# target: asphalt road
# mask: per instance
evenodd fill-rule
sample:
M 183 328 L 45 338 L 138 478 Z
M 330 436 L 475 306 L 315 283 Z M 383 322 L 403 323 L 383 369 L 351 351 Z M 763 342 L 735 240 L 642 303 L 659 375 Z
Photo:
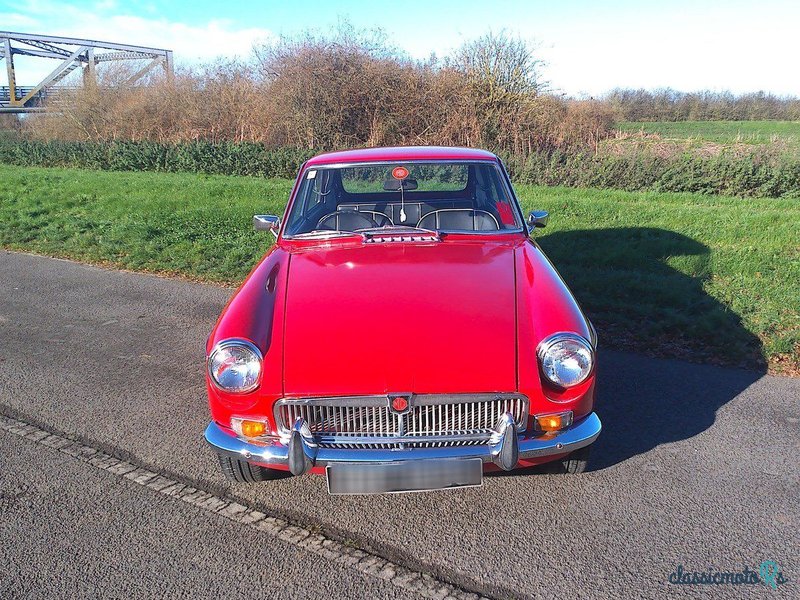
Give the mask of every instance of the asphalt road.
M 146 490 L 126 479 L 99 471 L 51 448 L 45 448 L 0 431 L 0 463 L 3 467 L 0 483 L 0 514 L 4 522 L 0 532 L 0 598 L 9 599 L 92 597 L 111 598 L 184 597 L 336 598 L 340 597 L 405 598 L 417 597 L 391 584 L 325 560 L 284 541 L 273 539 L 264 544 L 257 530 L 232 523 L 225 518 Z
M 343 542 L 466 590 L 497 597 L 797 597 L 800 574 L 800 380 L 602 350 L 598 407 L 605 428 L 594 448 L 592 472 L 577 476 L 528 473 L 488 477 L 482 488 L 373 497 L 330 497 L 321 477 L 288 478 L 253 487 L 225 482 L 201 435 L 207 420 L 203 383 L 203 342 L 231 290 L 175 280 L 118 272 L 29 255 L 0 252 L 0 412 L 46 429 L 84 440 L 86 444 Z M 269 597 L 277 594 L 344 597 L 412 596 L 410 592 L 229 520 L 222 519 L 21 438 L 0 431 L 0 597 L 20 588 L 42 596 L 139 595 Z M 789 581 L 775 591 L 765 586 L 676 586 L 667 581 L 678 565 L 693 571 L 757 569 L 765 559 L 775 560 Z

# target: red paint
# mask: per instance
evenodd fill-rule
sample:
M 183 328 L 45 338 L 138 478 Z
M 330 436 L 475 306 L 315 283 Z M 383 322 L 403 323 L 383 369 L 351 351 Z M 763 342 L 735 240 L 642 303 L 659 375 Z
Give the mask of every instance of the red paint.
M 212 385 L 206 373 L 208 396 L 213 419 L 220 424 L 229 425 L 231 415 L 252 416 L 269 416 L 272 425 L 272 404 L 284 393 L 280 374 L 282 370 L 283 338 L 282 334 L 286 278 L 289 261 L 289 254 L 277 246 L 272 248 L 262 260 L 251 272 L 226 305 L 207 341 L 206 350 L 207 355 L 220 340 L 237 337 L 250 340 L 258 346 L 264 357 L 262 365 L 262 376 L 259 388 L 251 393 L 241 394 L 231 394 L 222 391 Z
M 527 238 L 516 251 L 517 293 L 517 317 L 519 390 L 530 397 L 533 414 L 555 410 L 574 410 L 575 421 L 591 412 L 594 399 L 594 374 L 578 386 L 565 390 L 560 390 L 550 385 L 540 377 L 536 355 L 536 349 L 540 341 L 554 333 L 565 331 L 577 333 L 587 339 L 592 338 L 588 322 L 555 268 L 535 243 Z
M 420 160 L 481 160 L 495 162 L 499 159 L 493 154 L 485 150 L 452 147 L 414 146 L 410 147 L 397 147 L 360 149 L 332 152 L 321 154 L 311 159 L 306 163 L 306 167 L 315 167 L 327 165 L 360 163 L 365 162 L 405 162 Z
M 410 391 L 417 393 L 441 393 L 513 390 L 516 384 L 514 298 L 514 248 L 512 243 L 462 243 L 455 241 L 429 244 L 376 244 L 341 247 L 337 245 L 292 254 L 284 328 L 284 391 L 287 396 L 363 395 Z
M 249 339 L 259 347 L 264 357 L 261 381 L 258 389 L 246 394 L 225 394 L 206 380 L 212 419 L 229 428 L 231 415 L 266 418 L 274 433 L 273 403 L 283 396 L 320 396 L 415 393 L 521 392 L 529 397 L 531 414 L 573 409 L 576 421 L 591 412 L 594 400 L 595 375 L 574 389 L 560 390 L 542 381 L 535 352 L 540 341 L 554 332 L 567 331 L 591 338 L 588 322 L 552 264 L 524 233 L 448 234 L 440 242 L 365 244 L 356 237 L 332 241 L 279 239 L 229 300 L 208 340 L 207 353 L 221 340 L 233 337 Z M 412 147 L 356 150 L 319 155 L 307 162 L 300 176 L 311 166 L 367 162 L 411 162 L 415 160 L 498 160 L 494 155 L 477 149 Z M 549 457 L 525 462 L 534 465 L 557 457 Z

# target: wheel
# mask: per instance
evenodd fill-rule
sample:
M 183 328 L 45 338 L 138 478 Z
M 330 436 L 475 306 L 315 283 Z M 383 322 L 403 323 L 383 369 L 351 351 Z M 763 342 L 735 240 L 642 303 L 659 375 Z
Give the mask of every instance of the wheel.
M 228 455 L 217 453 L 222 471 L 226 478 L 233 481 L 245 483 L 253 483 L 271 480 L 278 478 L 283 474 L 279 471 L 251 464 L 243 460 L 237 459 Z
M 587 446 L 573 452 L 563 459 L 561 461 L 564 473 L 569 474 L 577 474 L 586 471 L 589 460 L 591 446 Z

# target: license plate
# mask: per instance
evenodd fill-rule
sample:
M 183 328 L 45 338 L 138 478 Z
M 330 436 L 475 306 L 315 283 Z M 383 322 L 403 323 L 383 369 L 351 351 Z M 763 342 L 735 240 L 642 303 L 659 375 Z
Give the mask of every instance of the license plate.
M 439 490 L 448 488 L 480 486 L 482 482 L 482 460 L 478 459 L 439 459 L 403 461 L 380 463 L 337 463 L 326 467 L 329 494 L 372 494 Z

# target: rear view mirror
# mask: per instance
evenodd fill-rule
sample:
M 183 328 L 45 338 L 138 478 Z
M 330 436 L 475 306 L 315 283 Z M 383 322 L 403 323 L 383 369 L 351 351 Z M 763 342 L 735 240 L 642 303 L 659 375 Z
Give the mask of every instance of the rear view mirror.
M 277 238 L 281 223 L 280 222 L 280 217 L 272 215 L 254 215 L 253 220 L 254 231 L 269 231 Z
M 528 221 L 528 225 L 532 228 L 543 228 L 546 226 L 549 219 L 549 213 L 546 211 L 538 210 L 534 210 L 529 213 Z
M 386 180 L 383 185 L 383 189 L 386 191 L 399 191 L 402 183 L 402 190 L 407 191 L 416 190 L 418 187 L 417 179 L 407 178 L 402 180 L 394 179 Z

